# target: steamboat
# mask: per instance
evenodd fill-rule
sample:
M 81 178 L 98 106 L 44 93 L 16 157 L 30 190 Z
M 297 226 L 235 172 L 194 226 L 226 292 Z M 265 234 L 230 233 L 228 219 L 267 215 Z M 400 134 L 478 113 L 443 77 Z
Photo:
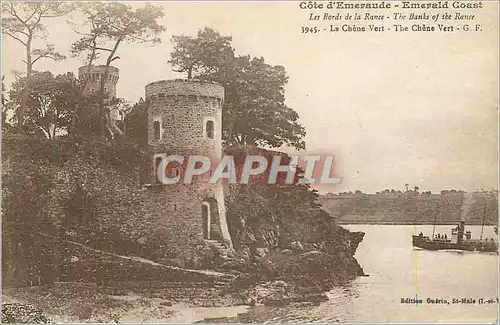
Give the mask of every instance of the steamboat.
M 413 246 L 416 247 L 428 250 L 453 250 L 466 251 L 489 252 L 498 252 L 498 243 L 492 238 L 483 239 L 484 221 L 484 215 L 481 231 L 481 235 L 479 239 L 471 239 L 471 231 L 465 231 L 465 222 L 461 221 L 456 227 L 451 230 L 451 235 L 449 238 L 447 234 L 435 236 L 435 221 L 434 225 L 432 237 L 425 236 L 421 233 L 417 235 L 413 235 L 412 237 Z M 495 227 L 495 233 L 498 233 L 498 227 Z

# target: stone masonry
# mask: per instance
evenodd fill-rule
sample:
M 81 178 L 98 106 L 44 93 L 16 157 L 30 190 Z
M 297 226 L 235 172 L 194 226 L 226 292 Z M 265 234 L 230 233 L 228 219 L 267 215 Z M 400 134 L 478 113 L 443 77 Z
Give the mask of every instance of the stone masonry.
M 83 66 L 78 69 L 78 76 L 82 81 L 84 77 L 88 77 L 87 84 L 84 91 L 85 94 L 89 95 L 98 93 L 100 89 L 100 84 L 103 77 L 104 79 L 105 69 L 105 65 L 101 65 L 97 66 L 91 66 L 89 72 L 88 66 Z M 105 92 L 108 94 L 110 98 L 116 98 L 116 86 L 118 82 L 119 78 L 119 69 L 115 67 L 110 66 L 108 70 L 108 78 L 105 84 Z M 111 111 L 110 113 L 112 120 L 121 120 L 120 113 L 117 111 Z
M 183 166 L 178 166 L 176 171 L 181 178 L 180 183 L 173 185 L 164 185 L 158 182 L 156 168 L 161 159 L 169 155 L 179 155 L 186 158 L 191 155 L 204 155 L 216 162 L 221 158 L 222 107 L 224 98 L 224 88 L 217 83 L 180 79 L 153 82 L 145 86 L 145 97 L 150 104 L 148 112 L 148 142 L 151 153 L 151 200 L 158 208 L 149 210 L 156 215 L 150 217 L 162 224 L 158 229 L 168 232 L 167 237 L 179 244 L 192 242 L 203 239 L 212 241 L 216 240 L 231 249 L 232 243 L 227 224 L 222 184 L 211 184 L 206 181 L 196 180 L 190 184 L 183 184 Z

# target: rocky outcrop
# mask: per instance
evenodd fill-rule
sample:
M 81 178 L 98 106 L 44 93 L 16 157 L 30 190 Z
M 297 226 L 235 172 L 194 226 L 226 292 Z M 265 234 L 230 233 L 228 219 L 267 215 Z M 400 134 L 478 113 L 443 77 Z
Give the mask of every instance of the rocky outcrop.
M 232 283 L 233 289 L 242 295 L 242 301 L 250 305 L 262 304 L 267 305 L 307 301 L 320 301 L 326 298 L 323 293 L 338 285 L 343 285 L 359 276 L 365 275 L 363 270 L 355 258 L 354 255 L 364 236 L 364 232 L 351 232 L 341 227 L 337 227 L 329 240 L 317 243 L 302 243 L 298 241 L 291 242 L 287 248 L 270 250 L 251 250 L 251 255 L 246 258 L 242 256 L 224 264 L 224 268 L 238 270 L 239 274 Z
M 322 293 L 317 292 L 313 293 L 312 292 L 306 293 L 298 287 L 281 280 L 272 281 L 259 284 L 249 289 L 242 293 L 244 300 L 247 304 L 252 306 L 257 305 L 281 305 L 293 302 L 312 301 L 325 301 L 329 299 Z
M 30 305 L 18 303 L 13 303 L 9 304 L 2 304 L 2 315 L 1 322 L 4 323 L 50 323 L 50 319 L 40 310 Z
M 354 255 L 359 245 L 362 241 L 364 237 L 365 233 L 361 232 L 350 232 L 350 242 L 351 254 Z

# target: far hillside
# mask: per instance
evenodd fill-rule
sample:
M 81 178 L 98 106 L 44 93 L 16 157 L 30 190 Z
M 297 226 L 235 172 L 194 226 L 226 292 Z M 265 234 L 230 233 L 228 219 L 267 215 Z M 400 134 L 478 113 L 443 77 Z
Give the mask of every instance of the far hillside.
M 339 194 L 330 193 L 320 196 L 319 200 L 322 204 L 324 209 L 340 223 L 393 224 L 432 224 L 435 219 L 436 224 L 454 224 L 461 220 L 471 225 L 482 225 L 484 215 L 485 225 L 498 224 L 498 191 L 488 191 L 468 193 L 463 191 L 451 190 L 445 190 L 438 194 L 427 192 L 420 193 L 417 188 L 414 190 L 404 191 L 387 190 L 373 194 L 365 194 L 360 191 L 339 193 Z

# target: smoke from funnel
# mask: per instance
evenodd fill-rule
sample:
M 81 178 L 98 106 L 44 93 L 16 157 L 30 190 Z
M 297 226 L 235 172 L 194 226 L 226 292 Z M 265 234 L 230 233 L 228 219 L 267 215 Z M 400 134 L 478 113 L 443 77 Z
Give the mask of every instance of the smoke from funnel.
M 474 193 L 465 193 L 464 196 L 461 209 L 461 221 L 466 221 L 469 213 L 473 207 L 475 203 Z

